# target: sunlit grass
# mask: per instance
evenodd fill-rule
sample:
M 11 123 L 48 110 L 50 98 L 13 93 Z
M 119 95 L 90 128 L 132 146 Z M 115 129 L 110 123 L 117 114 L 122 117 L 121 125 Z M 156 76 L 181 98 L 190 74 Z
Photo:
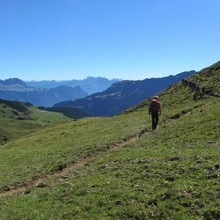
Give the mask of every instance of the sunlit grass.
M 207 96 L 194 100 L 193 94 L 179 83 L 159 94 L 162 106 L 162 113 L 158 129 L 152 132 L 150 131 L 151 121 L 147 111 L 149 100 L 128 110 L 123 114 L 109 118 L 85 118 L 77 121 L 73 121 L 45 128 L 1 146 L 0 188 L 2 192 L 13 186 L 59 171 L 59 167 L 65 168 L 72 164 L 78 164 L 84 159 L 85 163 L 80 166 L 71 169 L 67 172 L 44 180 L 42 187 L 31 186 L 11 196 L 1 195 L 0 200 L 1 204 L 0 209 L 2 219 L 220 219 L 220 196 L 219 192 L 220 160 L 220 114 L 220 103 L 218 98 Z M 146 132 L 134 141 L 129 142 L 129 137 L 136 136 L 143 130 Z M 116 145 L 124 142 L 128 141 L 123 145 Z
M 1 122 L 0 127 L 0 143 L 4 144 L 5 143 L 9 141 L 23 136 L 37 130 L 46 126 L 50 126 L 58 123 L 62 123 L 70 120 L 69 118 L 62 115 L 61 113 L 51 112 L 42 111 L 37 108 L 33 106 L 25 106 L 25 104 L 20 103 L 21 107 L 22 105 L 26 107 L 28 111 L 20 112 L 18 107 L 18 110 L 6 105 L 7 104 L 0 103 L 0 118 Z

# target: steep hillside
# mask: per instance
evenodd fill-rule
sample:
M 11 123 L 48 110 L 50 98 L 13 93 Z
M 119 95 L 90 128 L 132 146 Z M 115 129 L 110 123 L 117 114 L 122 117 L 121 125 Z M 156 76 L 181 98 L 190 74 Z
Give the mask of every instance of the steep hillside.
M 189 80 L 196 82 L 197 82 L 200 87 L 205 89 L 206 94 L 213 95 L 219 97 L 220 91 L 220 61 L 211 66 L 204 69 L 194 76 L 189 78 Z
M 46 126 L 70 120 L 70 119 L 66 117 L 59 113 L 47 112 L 40 110 L 29 103 L 25 103 L 21 102 L 4 100 L 0 99 L 0 122 L 1 120 L 0 129 L 0 144 L 8 142 L 9 140 L 21 137 L 26 134 L 30 133 Z
M 55 104 L 54 107 L 72 107 L 81 108 L 85 112 L 90 115 L 97 116 L 112 116 L 142 101 L 147 97 L 151 96 L 156 93 L 164 89 L 172 84 L 181 80 L 181 79 L 191 75 L 195 73 L 195 71 L 188 72 L 184 72 L 175 76 L 171 76 L 160 78 L 156 78 L 148 79 L 137 81 L 122 81 L 114 84 L 109 88 L 103 92 L 94 94 L 90 96 L 80 99 L 73 101 L 67 101 Z
M 47 128 L 4 145 L 0 146 L 0 192 L 0 210 L 2 219 L 220 219 L 220 202 L 219 185 L 220 171 L 220 114 L 219 93 L 211 90 L 213 85 L 219 85 L 211 76 L 205 90 L 209 93 L 200 93 L 195 96 L 195 91 L 181 82 L 171 86 L 159 94 L 162 105 L 162 113 L 158 129 L 152 132 L 150 128 L 151 120 L 147 110 L 149 99 L 142 103 L 128 110 L 122 114 L 109 118 L 87 118 Z M 197 74 L 204 72 L 202 77 L 205 83 L 206 69 Z M 194 75 L 186 80 L 196 80 L 198 76 Z M 213 77 L 216 71 L 212 71 Z
M 183 79 L 189 83 L 187 84 L 183 81 L 182 81 L 174 85 L 169 87 L 165 90 L 159 93 L 159 95 L 163 105 L 169 109 L 171 108 L 177 111 L 180 109 L 186 109 L 190 108 L 189 105 L 189 101 L 193 101 L 195 103 L 202 101 L 207 101 L 205 100 L 211 97 L 219 97 L 220 91 L 220 61 L 211 66 L 206 68 L 191 76 L 185 78 Z M 135 106 L 133 106 L 124 112 L 131 112 L 136 111 L 144 106 L 149 105 L 149 98 L 146 102 L 142 102 Z M 198 87 L 198 91 L 194 86 L 196 83 Z M 193 86 L 190 85 L 191 82 Z M 204 87 L 204 92 L 203 90 Z

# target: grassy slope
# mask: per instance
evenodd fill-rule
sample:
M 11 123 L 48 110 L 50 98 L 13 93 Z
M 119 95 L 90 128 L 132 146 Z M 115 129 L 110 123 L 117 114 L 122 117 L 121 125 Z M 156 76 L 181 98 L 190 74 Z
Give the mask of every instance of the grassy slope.
M 204 69 L 194 76 L 193 77 L 189 77 L 189 79 L 195 82 L 198 82 L 201 88 L 204 87 L 210 95 L 214 95 L 218 97 L 220 96 L 220 79 L 219 81 L 220 75 L 220 61 L 211 66 Z
M 1 120 L 0 129 L 0 143 L 3 144 L 10 140 L 18 138 L 24 135 L 32 132 L 38 129 L 49 125 L 67 121 L 70 119 L 59 113 L 55 113 L 42 111 L 35 107 L 25 103 L 8 101 L 0 101 L 0 122 Z
M 59 125 L 31 134 L 25 138 L 14 141 L 1 147 L 0 159 L 2 163 L 0 174 L 0 185 L 1 191 L 7 190 L 9 186 L 18 185 L 23 182 L 28 181 L 37 176 L 56 171 L 60 166 L 64 167 L 103 150 L 103 154 L 94 157 L 84 166 L 74 169 L 65 175 L 46 180 L 46 188 L 32 187 L 24 192 L 0 198 L 1 205 L 0 210 L 2 219 L 150 219 L 220 219 L 220 211 L 219 177 L 220 171 L 220 139 L 219 135 L 220 127 L 220 105 L 219 98 L 207 96 L 197 100 L 193 100 L 193 95 L 188 88 L 179 83 L 160 94 L 163 108 L 163 114 L 160 121 L 159 129 L 154 132 L 146 132 L 139 139 L 113 151 L 108 150 L 109 146 L 120 142 L 150 126 L 150 118 L 147 114 L 147 106 L 143 103 L 123 114 L 112 118 L 92 118 Z M 213 81 L 211 85 L 217 83 Z

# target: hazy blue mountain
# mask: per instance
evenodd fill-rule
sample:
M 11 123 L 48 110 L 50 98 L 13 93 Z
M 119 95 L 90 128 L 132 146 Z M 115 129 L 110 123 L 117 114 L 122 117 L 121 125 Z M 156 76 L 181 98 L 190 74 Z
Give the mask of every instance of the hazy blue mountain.
M 55 104 L 54 107 L 73 107 L 80 108 L 86 113 L 93 116 L 111 116 L 121 112 L 132 106 L 137 104 L 147 98 L 155 94 L 173 84 L 181 80 L 186 77 L 190 76 L 196 73 L 195 71 L 188 71 L 190 72 L 185 72 L 175 75 L 176 76 L 171 75 L 167 77 L 146 79 L 145 80 L 131 81 L 127 80 L 114 83 L 114 84 L 105 91 L 93 94 L 84 98 L 73 101 L 67 101 Z
M 101 77 L 88 77 L 88 78 L 81 80 L 74 80 L 57 81 L 53 80 L 49 81 L 43 80 L 45 81 L 27 81 L 26 83 L 28 86 L 41 88 L 45 88 L 49 89 L 50 88 L 54 88 L 60 86 L 64 86 L 75 87 L 80 86 L 82 89 L 84 91 L 90 95 L 91 94 L 104 91 L 114 83 L 119 81 L 119 79 L 115 79 L 109 80 L 105 78 Z
M 67 100 L 74 100 L 74 99 L 86 97 L 88 94 L 82 90 L 79 86 L 75 87 L 61 86 L 55 88 L 47 89 L 38 88 L 27 86 L 23 81 L 19 79 L 13 78 L 14 79 L 0 80 L 0 98 L 3 99 L 15 101 L 29 102 L 37 106 L 44 106 L 48 107 L 54 105 L 55 103 Z
M 7 86 L 16 85 L 26 87 L 26 86 L 25 82 L 17 78 L 11 78 L 4 80 L 5 81 L 1 80 L 0 79 L 0 84 Z

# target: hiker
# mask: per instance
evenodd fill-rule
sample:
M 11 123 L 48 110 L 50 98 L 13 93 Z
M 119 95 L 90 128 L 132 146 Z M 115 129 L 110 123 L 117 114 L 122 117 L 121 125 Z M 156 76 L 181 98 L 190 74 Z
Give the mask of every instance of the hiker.
M 153 116 L 152 117 L 152 130 L 154 130 L 158 127 L 157 126 L 159 119 L 159 113 L 161 116 L 161 108 L 160 103 L 158 97 L 159 96 L 155 96 L 151 101 L 150 105 L 149 106 L 149 115 Z

